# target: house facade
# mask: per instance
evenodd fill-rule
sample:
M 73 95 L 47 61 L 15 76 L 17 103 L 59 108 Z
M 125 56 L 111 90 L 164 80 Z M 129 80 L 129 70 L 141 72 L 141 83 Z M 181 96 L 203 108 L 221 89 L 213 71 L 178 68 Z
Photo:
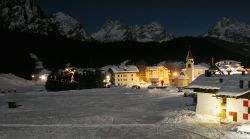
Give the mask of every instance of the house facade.
M 242 73 L 242 74 L 227 76 L 229 75 L 219 75 L 206 73 L 205 75 L 201 75 L 188 86 L 188 87 L 193 89 L 197 94 L 197 103 L 196 112 L 197 114 L 208 115 L 219 117 L 222 119 L 226 119 L 226 121 L 233 122 L 245 123 L 250 121 L 250 111 L 249 107 L 250 107 L 249 103 L 250 97 L 250 75 Z
M 146 81 L 147 82 L 154 84 L 163 85 L 169 85 L 169 78 L 170 70 L 167 68 L 161 65 L 160 66 L 156 66 L 146 67 L 145 71 L 145 75 Z
M 113 85 L 117 86 L 121 86 L 132 87 L 134 85 L 138 85 L 139 81 L 137 74 L 139 73 L 139 71 L 137 67 L 135 66 L 115 66 L 111 68 L 110 67 L 111 76 L 111 80 L 110 80 Z

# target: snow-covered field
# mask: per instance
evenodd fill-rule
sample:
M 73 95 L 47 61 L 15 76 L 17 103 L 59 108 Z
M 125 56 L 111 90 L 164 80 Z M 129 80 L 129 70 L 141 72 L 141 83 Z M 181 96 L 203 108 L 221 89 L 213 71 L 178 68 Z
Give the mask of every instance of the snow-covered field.
M 95 89 L 74 91 L 54 92 L 37 92 L 17 93 L 11 94 L 9 93 L 0 95 L 0 139 L 7 139 L 16 138 L 21 139 L 38 138 L 45 139 L 54 138 L 58 139 L 71 138 L 82 138 L 87 139 L 104 138 L 113 139 L 122 138 L 126 139 L 133 138 L 157 139 L 174 138 L 230 138 L 250 138 L 250 135 L 232 130 L 236 125 L 221 124 L 220 122 L 215 120 L 211 122 L 205 117 L 200 118 L 195 115 L 193 107 L 185 105 L 191 101 L 191 98 L 183 97 L 182 93 L 151 90 L 136 90 L 120 88 L 112 88 L 108 89 Z M 20 107 L 13 109 L 7 108 L 7 101 L 16 101 Z

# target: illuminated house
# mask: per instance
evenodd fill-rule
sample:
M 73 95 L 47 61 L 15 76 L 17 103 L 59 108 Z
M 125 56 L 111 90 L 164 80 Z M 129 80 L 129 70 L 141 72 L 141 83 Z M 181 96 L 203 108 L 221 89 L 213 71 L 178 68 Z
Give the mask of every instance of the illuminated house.
M 145 72 L 146 77 L 146 81 L 152 83 L 152 84 L 165 85 L 169 85 L 169 78 L 170 70 L 169 72 L 168 68 L 165 67 L 160 65 L 161 66 L 156 66 L 146 67 Z
M 137 67 L 135 66 L 113 66 L 115 67 L 111 67 L 109 71 L 110 71 L 111 75 L 111 79 L 110 80 L 113 85 L 117 86 L 121 86 L 132 87 L 134 85 L 138 85 L 139 80 L 137 74 L 138 72 L 139 74 L 139 71 Z
M 235 122 L 244 123 L 250 121 L 250 111 L 249 107 L 250 107 L 249 103 L 250 97 L 250 75 L 243 72 L 240 76 L 239 74 L 235 75 L 227 76 L 228 75 L 211 74 L 211 72 L 206 72 L 206 74 L 200 76 L 187 87 L 194 89 L 197 94 L 197 102 L 196 113 L 198 114 L 216 116 L 222 118 L 220 119 L 225 119 L 231 122 Z

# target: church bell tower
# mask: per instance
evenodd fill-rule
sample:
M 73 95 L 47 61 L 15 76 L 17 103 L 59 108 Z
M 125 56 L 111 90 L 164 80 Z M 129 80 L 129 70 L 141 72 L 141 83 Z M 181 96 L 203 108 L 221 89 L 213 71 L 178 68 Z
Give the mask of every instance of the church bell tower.
M 191 49 L 190 51 L 189 49 L 188 54 L 186 58 L 186 74 L 189 79 L 189 83 L 191 83 L 194 79 L 194 60 L 193 56 L 191 52 Z

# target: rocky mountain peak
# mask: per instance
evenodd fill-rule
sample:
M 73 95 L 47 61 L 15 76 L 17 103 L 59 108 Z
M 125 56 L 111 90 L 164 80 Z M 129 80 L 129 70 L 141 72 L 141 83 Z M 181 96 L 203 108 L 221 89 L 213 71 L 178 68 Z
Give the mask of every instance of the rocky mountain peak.
M 93 38 L 99 41 L 104 42 L 110 42 L 129 41 L 148 42 L 160 42 L 167 41 L 173 38 L 172 35 L 168 34 L 163 26 L 157 22 L 152 22 L 151 24 L 141 25 L 134 25 L 130 26 L 122 23 L 119 21 L 109 21 L 111 20 L 107 21 L 99 31 L 93 34 L 92 35 Z
M 213 26 L 208 30 L 209 31 L 202 36 L 205 37 L 211 37 L 216 38 L 230 42 L 235 43 L 243 44 L 246 45 L 250 45 L 250 25 L 247 24 L 239 21 L 235 19 L 225 18 L 225 17 L 220 20 Z
M 42 11 L 39 7 L 36 1 L 37 0 L 1 0 L 0 3 L 0 8 L 1 14 L 0 16 L 2 24 L 3 27 L 9 29 L 14 29 L 18 30 L 21 29 L 31 22 L 37 18 L 38 18 L 42 17 L 43 13 Z

